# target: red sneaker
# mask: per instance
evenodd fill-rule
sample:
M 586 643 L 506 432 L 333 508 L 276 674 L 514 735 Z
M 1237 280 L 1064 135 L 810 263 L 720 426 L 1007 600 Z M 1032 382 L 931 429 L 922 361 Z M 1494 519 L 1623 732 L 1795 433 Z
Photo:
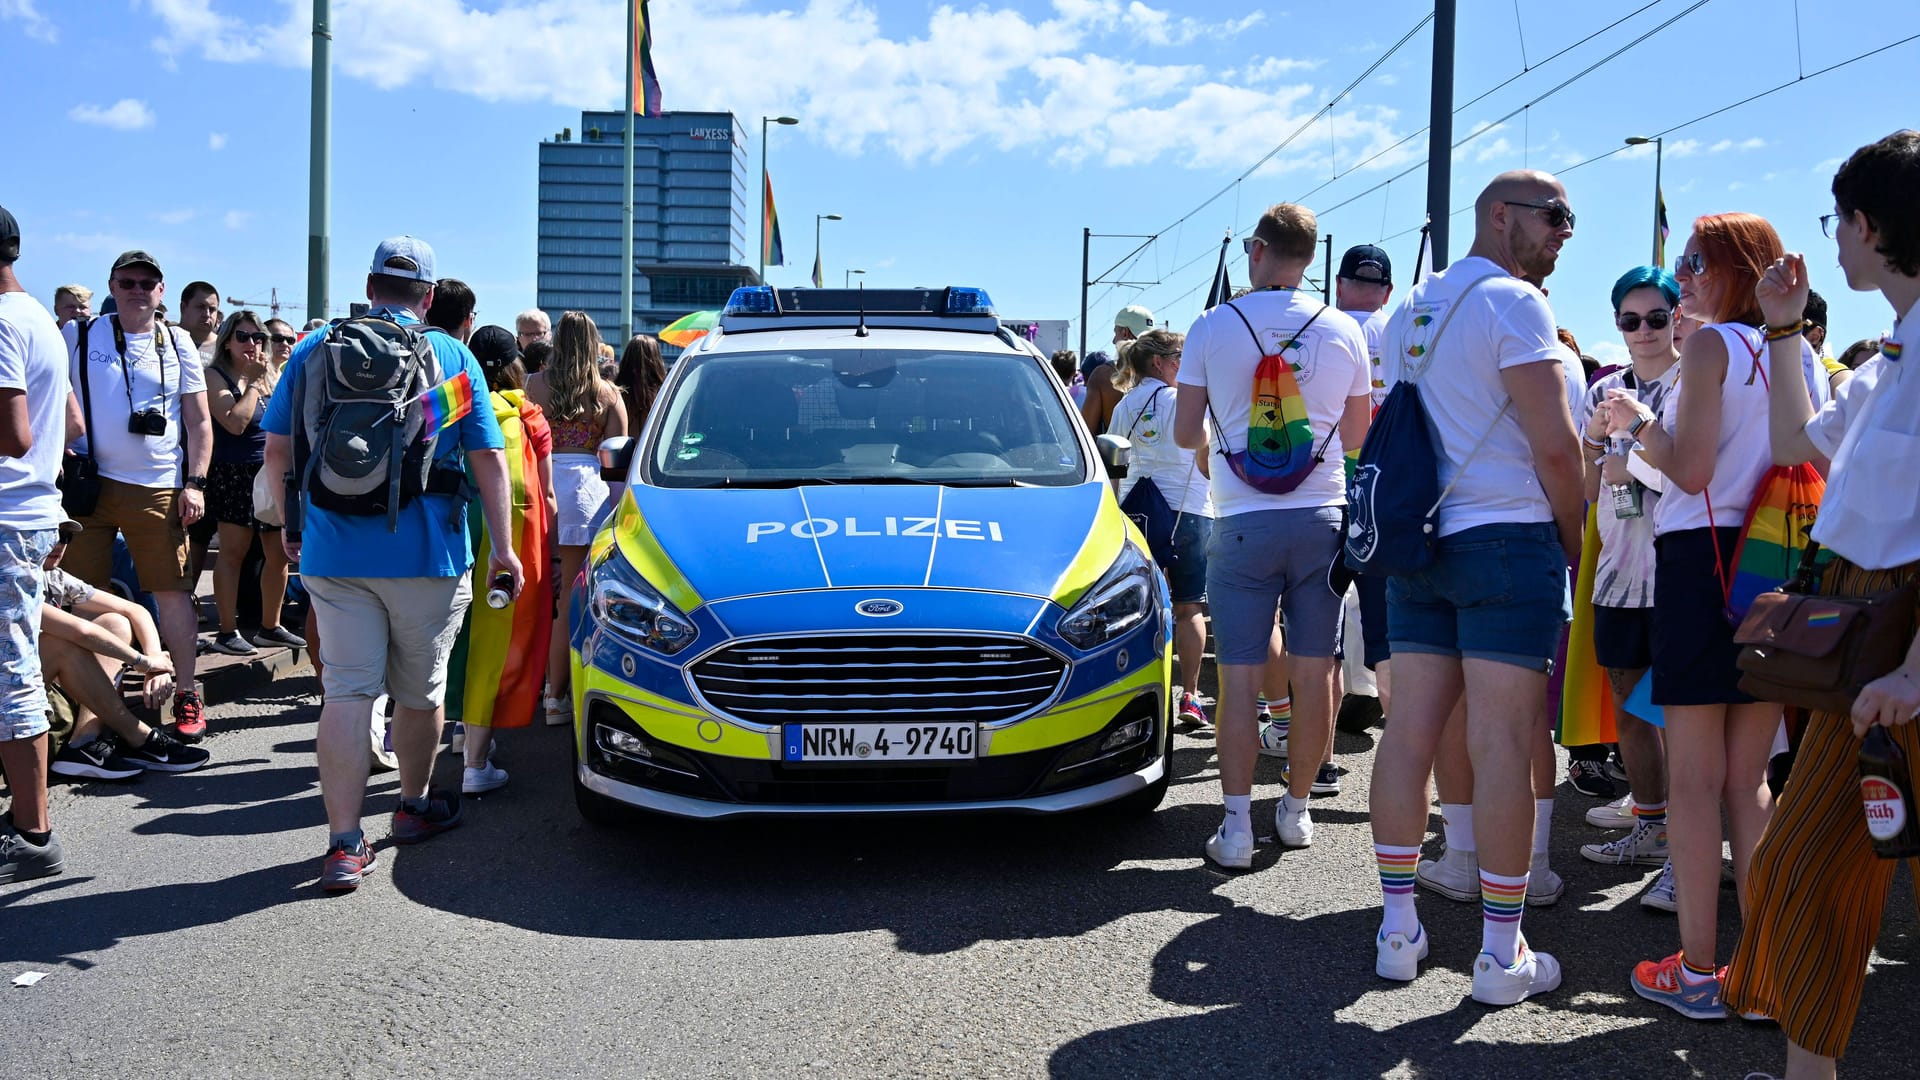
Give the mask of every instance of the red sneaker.
M 376 860 L 374 853 L 363 838 L 356 849 L 330 848 L 323 861 L 323 871 L 319 883 L 322 890 L 329 892 L 341 892 L 354 890 L 362 882 L 364 875 L 370 872 Z
M 196 744 L 204 738 L 207 728 L 204 712 L 204 706 L 198 694 L 190 690 L 178 690 L 174 696 L 172 710 L 174 723 L 169 726 L 173 735 L 183 743 Z

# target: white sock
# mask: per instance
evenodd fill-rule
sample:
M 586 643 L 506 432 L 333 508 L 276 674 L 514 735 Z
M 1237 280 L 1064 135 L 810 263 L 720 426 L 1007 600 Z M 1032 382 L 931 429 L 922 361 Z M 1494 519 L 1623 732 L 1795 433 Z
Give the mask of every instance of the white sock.
M 1548 851 L 1552 820 L 1554 800 L 1550 799 L 1536 800 L 1536 804 L 1532 853 L 1543 858 Z
M 1310 801 L 1308 797 L 1295 798 L 1290 792 L 1283 794 L 1281 802 L 1283 810 L 1291 815 L 1307 809 Z
M 1221 829 L 1226 835 L 1241 835 L 1250 837 L 1252 833 L 1250 810 L 1251 794 L 1238 796 L 1230 795 L 1223 795 L 1225 813 Z
M 1454 804 L 1442 803 L 1443 828 L 1446 845 L 1449 851 L 1475 851 L 1475 844 L 1472 803 Z

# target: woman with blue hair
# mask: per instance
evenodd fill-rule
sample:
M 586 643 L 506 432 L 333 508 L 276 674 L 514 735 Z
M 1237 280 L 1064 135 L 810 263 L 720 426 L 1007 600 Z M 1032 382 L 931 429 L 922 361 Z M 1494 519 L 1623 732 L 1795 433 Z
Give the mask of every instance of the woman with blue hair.
M 1674 334 L 1680 290 L 1674 277 L 1661 267 L 1639 266 L 1622 275 L 1612 289 L 1613 317 L 1630 355 L 1630 363 L 1597 379 L 1589 389 L 1584 411 L 1585 477 L 1589 503 L 1595 504 L 1600 543 L 1592 600 L 1595 659 L 1606 672 L 1612 692 L 1620 755 L 1627 771 L 1630 795 L 1588 813 L 1589 823 L 1632 831 L 1614 840 L 1582 846 L 1581 854 L 1589 860 L 1614 866 L 1663 866 L 1659 879 L 1641 900 L 1645 907 L 1672 912 L 1676 908 L 1667 853 L 1667 774 L 1662 730 L 1626 711 L 1625 703 L 1651 665 L 1655 559 L 1653 513 L 1664 487 L 1664 479 L 1642 460 L 1628 458 L 1638 442 L 1627 436 L 1608 437 L 1609 410 L 1603 407 L 1611 390 L 1631 394 L 1658 414 L 1663 410 L 1678 373 L 1679 350 Z

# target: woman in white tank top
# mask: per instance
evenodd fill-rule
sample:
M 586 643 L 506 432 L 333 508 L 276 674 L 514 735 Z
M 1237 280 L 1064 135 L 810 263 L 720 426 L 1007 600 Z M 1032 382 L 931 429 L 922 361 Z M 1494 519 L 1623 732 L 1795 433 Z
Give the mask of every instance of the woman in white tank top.
M 1734 545 L 1756 487 L 1771 464 L 1765 346 L 1754 286 L 1783 249 L 1774 227 L 1755 214 L 1733 213 L 1700 217 L 1675 269 L 1684 309 L 1706 322 L 1684 342 L 1675 385 L 1659 418 L 1630 395 L 1611 393 L 1612 431 L 1637 435 L 1646 461 L 1665 474 L 1669 484 L 1654 514 L 1656 559 L 1653 628 L 1653 701 L 1664 707 L 1670 778 L 1668 833 L 1683 949 L 1664 960 L 1639 963 L 1630 979 L 1636 992 L 1696 1019 L 1720 1019 L 1716 924 L 1722 802 L 1726 808 L 1735 874 L 1743 911 L 1750 858 L 1769 817 L 1770 799 L 1764 776 L 1781 709 L 1741 694 L 1723 581 L 1731 576 Z

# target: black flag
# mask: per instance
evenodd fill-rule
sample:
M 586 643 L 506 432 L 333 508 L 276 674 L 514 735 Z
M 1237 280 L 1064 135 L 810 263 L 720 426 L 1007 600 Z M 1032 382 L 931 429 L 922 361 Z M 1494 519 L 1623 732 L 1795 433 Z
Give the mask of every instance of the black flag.
M 1228 275 L 1228 253 L 1233 234 L 1229 231 L 1223 239 L 1217 268 L 1203 310 L 1210 309 L 1226 302 L 1232 295 L 1232 288 Z

